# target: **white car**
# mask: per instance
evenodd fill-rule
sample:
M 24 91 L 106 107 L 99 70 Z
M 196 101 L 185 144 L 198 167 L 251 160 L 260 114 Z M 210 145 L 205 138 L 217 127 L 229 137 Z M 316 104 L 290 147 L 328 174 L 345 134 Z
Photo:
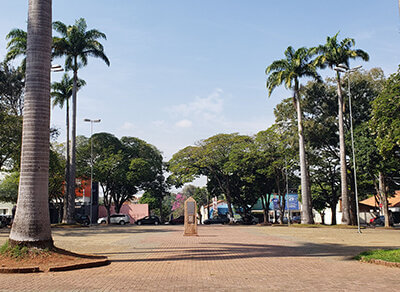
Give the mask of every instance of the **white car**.
M 129 215 L 125 214 L 112 214 L 110 217 L 110 224 L 118 224 L 122 225 L 131 223 L 130 222 L 130 218 Z M 103 217 L 98 219 L 98 224 L 103 224 L 107 223 L 107 217 Z

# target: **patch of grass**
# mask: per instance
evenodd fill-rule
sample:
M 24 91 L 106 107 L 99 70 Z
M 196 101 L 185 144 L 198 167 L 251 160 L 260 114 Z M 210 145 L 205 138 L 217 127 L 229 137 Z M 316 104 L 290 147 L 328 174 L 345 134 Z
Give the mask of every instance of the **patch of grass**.
M 360 260 L 367 261 L 375 259 L 390 262 L 396 262 L 400 263 L 400 249 L 391 250 L 387 250 L 377 249 L 379 250 L 374 250 L 363 252 L 356 256 L 355 258 L 356 260 Z
M 0 255 L 6 256 L 17 259 L 22 259 L 28 257 L 35 257 L 39 256 L 46 255 L 49 253 L 49 249 L 47 249 L 29 248 L 25 246 L 21 246 L 17 245 L 13 247 L 9 244 L 9 241 L 6 241 L 0 248 Z

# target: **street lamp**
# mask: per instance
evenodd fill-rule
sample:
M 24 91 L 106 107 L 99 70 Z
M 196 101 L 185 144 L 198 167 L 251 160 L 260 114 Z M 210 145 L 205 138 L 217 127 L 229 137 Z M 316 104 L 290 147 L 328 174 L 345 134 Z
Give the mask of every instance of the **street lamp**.
M 51 72 L 60 72 L 64 71 L 64 70 L 61 65 L 57 64 L 53 64 L 55 65 L 51 65 Z
M 84 122 L 90 122 L 91 124 L 91 138 L 90 142 L 91 152 L 91 161 L 90 165 L 91 167 L 91 171 L 90 184 L 91 182 L 90 191 L 90 225 L 92 222 L 92 197 L 93 179 L 93 145 L 92 141 L 93 131 L 93 124 L 96 123 L 100 123 L 101 121 L 101 119 L 91 120 L 93 119 L 84 119 Z M 83 198 L 84 200 L 84 197 Z
M 334 68 L 337 72 L 341 72 L 348 73 L 348 80 L 349 102 L 350 124 L 351 135 L 352 149 L 353 162 L 354 176 L 355 193 L 356 203 L 357 225 L 358 229 L 358 233 L 361 233 L 360 226 L 360 220 L 358 195 L 357 178 L 356 163 L 355 150 L 354 141 L 353 126 L 352 107 L 351 98 L 350 81 L 351 73 L 356 71 L 362 68 L 362 66 L 357 66 L 353 68 L 348 68 L 345 64 L 341 64 Z

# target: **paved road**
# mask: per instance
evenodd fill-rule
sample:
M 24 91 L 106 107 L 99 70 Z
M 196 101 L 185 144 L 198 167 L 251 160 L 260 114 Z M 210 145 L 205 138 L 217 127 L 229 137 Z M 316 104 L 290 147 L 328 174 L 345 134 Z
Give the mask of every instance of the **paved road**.
M 53 273 L 0 275 L 0 291 L 179 291 L 191 290 L 196 291 L 236 291 L 240 290 L 273 291 L 398 291 L 398 279 L 400 279 L 400 269 L 361 263 L 348 259 L 353 255 L 363 250 L 380 247 L 400 247 L 400 231 L 386 230 L 367 230 L 359 236 L 354 230 L 243 226 L 199 226 L 199 237 L 183 237 L 183 226 L 177 226 L 97 226 L 97 227 L 74 229 L 54 229 L 53 234 L 56 245 L 76 252 L 89 252 L 108 256 L 112 261 L 111 265 L 92 269 Z M 0 244 L 5 241 L 8 235 L 4 228 L 0 233 Z

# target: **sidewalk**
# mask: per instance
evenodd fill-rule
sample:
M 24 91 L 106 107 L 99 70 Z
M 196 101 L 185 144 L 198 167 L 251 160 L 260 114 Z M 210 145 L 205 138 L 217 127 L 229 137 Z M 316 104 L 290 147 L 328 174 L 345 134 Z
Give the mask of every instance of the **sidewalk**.
M 199 237 L 183 237 L 183 226 L 103 226 L 70 230 L 62 229 L 52 230 L 56 246 L 77 252 L 94 253 L 108 256 L 112 261 L 110 266 L 66 272 L 19 275 L 10 275 L 0 274 L 0 291 L 157 291 L 212 291 L 237 291 L 242 290 L 265 291 L 302 291 L 306 290 L 317 291 L 347 290 L 354 291 L 394 291 L 398 289 L 397 279 L 400 279 L 400 269 L 361 263 L 347 259 L 359 251 L 371 248 L 388 247 L 400 247 L 400 232 L 391 230 L 369 230 L 360 235 L 354 230 L 332 229 L 305 229 L 281 227 L 239 226 L 199 226 Z M 0 234 L 0 245 L 7 239 L 7 233 L 2 230 Z

